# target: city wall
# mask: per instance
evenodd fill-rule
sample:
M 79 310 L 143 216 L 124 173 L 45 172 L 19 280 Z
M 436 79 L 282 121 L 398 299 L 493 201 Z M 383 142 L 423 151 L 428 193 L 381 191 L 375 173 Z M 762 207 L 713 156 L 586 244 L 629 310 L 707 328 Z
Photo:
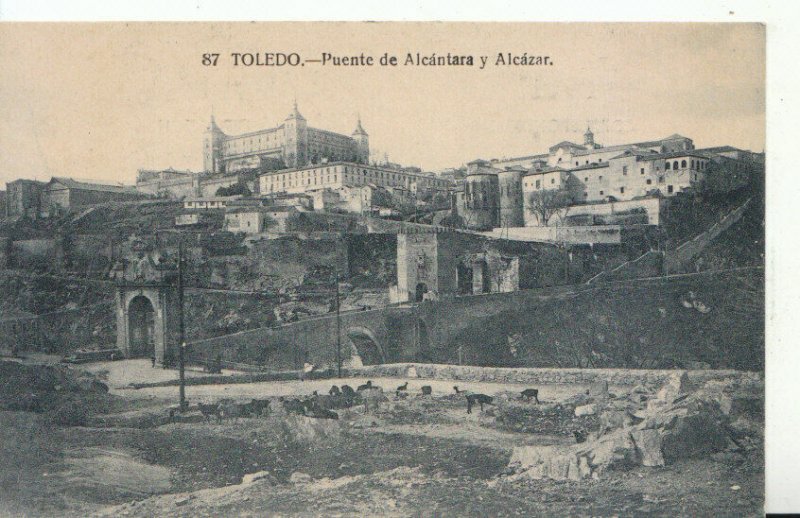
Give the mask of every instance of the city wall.
M 621 226 L 615 225 L 599 225 L 595 226 L 565 226 L 531 227 L 497 228 L 481 234 L 491 238 L 535 242 L 560 242 L 572 244 L 620 244 L 623 239 L 623 231 Z

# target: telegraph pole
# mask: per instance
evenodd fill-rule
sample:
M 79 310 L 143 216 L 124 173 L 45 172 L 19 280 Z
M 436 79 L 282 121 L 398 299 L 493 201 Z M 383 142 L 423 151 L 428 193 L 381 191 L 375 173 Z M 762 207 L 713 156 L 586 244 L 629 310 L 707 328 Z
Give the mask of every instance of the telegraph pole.
M 340 303 L 339 280 L 339 276 L 336 272 L 335 278 L 336 300 L 335 298 L 336 306 L 336 329 L 337 333 L 336 338 L 336 351 L 337 373 L 337 377 L 341 378 L 342 361 L 341 356 L 341 351 L 340 328 L 341 324 L 340 319 Z
M 179 331 L 179 382 L 179 403 L 181 413 L 187 409 L 185 395 L 185 364 L 184 351 L 186 346 L 185 339 L 184 304 L 184 284 L 183 280 L 184 270 L 184 255 L 183 242 L 179 241 L 178 266 L 178 279 Z

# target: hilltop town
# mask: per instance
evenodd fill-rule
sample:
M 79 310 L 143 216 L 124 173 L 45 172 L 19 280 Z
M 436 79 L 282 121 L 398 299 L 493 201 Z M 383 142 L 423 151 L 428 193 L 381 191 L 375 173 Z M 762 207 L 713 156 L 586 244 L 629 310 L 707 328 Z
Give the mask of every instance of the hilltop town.
M 310 126 L 295 102 L 278 126 L 228 135 L 214 118 L 197 135 L 203 170 L 139 169 L 133 186 L 63 176 L 11 180 L 0 194 L 0 390 L 1 434 L 10 438 L 2 454 L 15 466 L 13 480 L 0 469 L 9 512 L 81 516 L 338 515 L 425 515 L 442 511 L 466 515 L 606 514 L 757 515 L 763 495 L 764 250 L 764 154 L 715 142 L 702 145 L 665 127 L 665 137 L 620 144 L 600 144 L 592 130 L 523 156 L 501 158 L 466 156 L 451 168 L 434 172 L 376 157 L 360 116 L 350 136 Z

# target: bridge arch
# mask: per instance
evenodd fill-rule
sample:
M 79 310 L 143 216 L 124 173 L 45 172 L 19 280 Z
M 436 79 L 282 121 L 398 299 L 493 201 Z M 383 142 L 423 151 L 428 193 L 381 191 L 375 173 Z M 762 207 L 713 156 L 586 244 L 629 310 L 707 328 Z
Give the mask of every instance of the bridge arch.
M 352 351 L 360 357 L 363 365 L 370 365 L 386 363 L 386 357 L 384 349 L 381 343 L 374 334 L 372 330 L 362 326 L 354 326 L 347 329 L 346 334 L 350 342 Z

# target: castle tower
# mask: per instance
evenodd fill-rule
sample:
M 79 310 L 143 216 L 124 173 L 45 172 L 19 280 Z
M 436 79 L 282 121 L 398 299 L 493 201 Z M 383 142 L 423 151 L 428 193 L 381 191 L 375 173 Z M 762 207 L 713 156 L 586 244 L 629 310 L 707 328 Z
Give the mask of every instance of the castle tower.
M 594 149 L 595 147 L 594 135 L 589 127 L 587 127 L 587 131 L 584 135 L 584 146 L 585 146 L 590 149 Z
M 284 161 L 288 167 L 300 167 L 306 165 L 308 160 L 308 132 L 307 121 L 300 113 L 295 99 L 292 111 L 284 122 L 284 135 L 285 139 L 284 148 Z
M 524 226 L 523 212 L 523 197 L 521 177 L 525 169 L 511 167 L 497 173 L 499 192 L 499 215 L 501 227 L 520 227 Z
M 482 160 L 476 160 L 467 164 L 467 172 L 464 184 L 464 204 L 462 216 L 468 229 L 475 230 L 490 230 L 497 227 L 499 222 L 499 194 L 498 175 L 496 170 L 492 168 L 489 162 Z
M 357 122 L 357 126 L 352 135 L 353 140 L 356 142 L 356 155 L 357 153 L 356 161 L 366 164 L 369 163 L 369 136 L 363 128 L 361 122 L 360 115 Z
M 212 114 L 210 123 L 204 134 L 204 141 L 203 145 L 204 149 L 204 171 L 216 173 L 222 172 L 223 168 L 222 153 L 222 146 L 226 136 L 222 130 L 218 127 Z

